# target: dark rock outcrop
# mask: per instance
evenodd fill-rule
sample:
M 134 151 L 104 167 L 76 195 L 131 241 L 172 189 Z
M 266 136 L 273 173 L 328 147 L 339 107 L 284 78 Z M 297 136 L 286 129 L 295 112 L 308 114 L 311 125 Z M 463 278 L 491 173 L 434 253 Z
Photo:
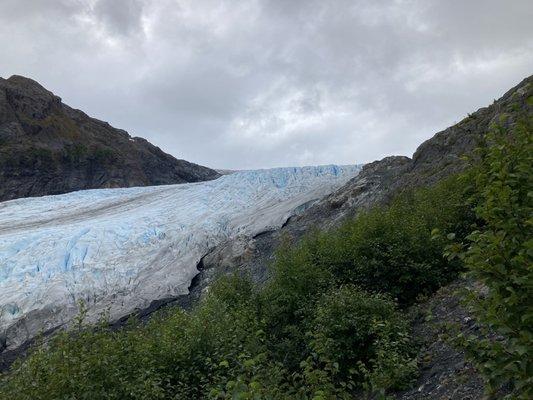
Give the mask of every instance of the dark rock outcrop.
M 114 128 L 107 123 L 93 118 L 62 103 L 61 99 L 33 80 L 20 76 L 13 76 L 8 79 L 0 79 L 0 201 L 23 197 L 57 194 L 84 189 L 156 185 L 203 181 L 217 178 L 219 174 L 214 170 L 182 160 L 178 160 L 142 138 L 132 138 L 126 131 Z

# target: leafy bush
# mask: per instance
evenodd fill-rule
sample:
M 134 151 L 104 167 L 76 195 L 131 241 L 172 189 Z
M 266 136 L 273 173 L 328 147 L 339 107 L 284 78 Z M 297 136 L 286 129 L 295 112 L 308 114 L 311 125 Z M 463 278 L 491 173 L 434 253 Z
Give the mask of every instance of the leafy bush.
M 467 236 L 476 218 L 466 201 L 469 193 L 464 190 L 470 178 L 466 176 L 450 178 L 433 187 L 404 193 L 399 196 L 387 207 L 378 207 L 362 213 L 339 228 L 329 232 L 316 232 L 296 246 L 287 243 L 278 252 L 274 268 L 275 272 L 273 280 L 276 292 L 271 296 L 271 303 L 278 307 L 273 313 L 294 320 L 294 312 L 301 313 L 302 296 L 313 297 L 315 291 L 322 291 L 334 284 L 352 283 L 372 292 L 385 293 L 396 299 L 403 305 L 411 304 L 419 296 L 427 295 L 455 277 L 462 268 L 462 263 L 457 260 L 450 260 L 441 254 L 448 241 L 444 238 L 435 239 L 431 233 L 436 229 L 445 232 L 454 232 L 458 238 Z
M 487 378 L 489 391 L 495 391 L 510 382 L 514 391 L 508 398 L 533 399 L 533 279 L 533 132 L 531 119 L 526 119 L 516 124 L 511 132 L 496 126 L 487 137 L 488 146 L 479 149 L 481 161 L 477 169 L 474 201 L 477 205 L 475 211 L 482 222 L 477 230 L 468 235 L 469 246 L 467 250 L 459 255 L 465 259 L 469 276 L 483 284 L 487 293 L 472 293 L 471 300 L 477 319 L 485 325 L 485 338 L 473 337 L 462 341 L 469 351 L 483 375 Z
M 96 330 L 84 329 L 55 336 L 48 345 L 39 347 L 25 362 L 16 364 L 9 376 L 4 377 L 0 390 L 0 398 L 27 399 L 54 399 L 63 398 L 86 399 L 110 399 L 207 398 L 210 392 L 222 393 L 230 387 L 232 377 L 249 374 L 253 367 L 254 358 L 262 358 L 263 335 L 253 307 L 251 283 L 245 279 L 227 278 L 220 281 L 199 308 L 191 313 L 176 309 L 160 315 L 145 325 L 138 326 L 133 322 L 129 328 L 114 332 L 101 328 Z
M 154 360 L 151 356 L 142 336 L 131 331 L 127 332 L 113 333 L 103 330 L 92 331 L 84 330 L 72 334 L 63 333 L 57 334 L 48 345 L 38 347 L 24 363 L 19 363 L 14 366 L 9 377 L 5 376 L 0 384 L 0 399 L 60 399 L 64 398 L 83 399 L 121 399 L 162 398 L 161 381 L 155 370 Z
M 334 276 L 328 267 L 323 265 L 319 260 L 322 250 L 329 248 L 325 245 L 327 237 L 316 232 L 307 237 L 295 248 L 287 238 L 276 253 L 276 261 L 273 266 L 273 277 L 261 294 L 261 304 L 269 335 L 274 339 L 270 341 L 270 351 L 290 369 L 295 370 L 302 359 L 305 359 L 309 352 L 306 334 L 310 328 L 316 302 L 322 294 L 333 288 L 335 284 Z
M 408 383 L 416 369 L 416 365 L 410 353 L 412 349 L 409 344 L 408 325 L 406 320 L 397 310 L 394 302 L 382 295 L 377 294 L 371 295 L 348 284 L 324 296 L 318 304 L 313 322 L 311 348 L 325 370 L 334 372 L 333 378 L 338 385 L 351 389 L 362 385 L 378 392 L 384 388 L 398 388 Z
M 0 386 L 0 398 L 21 399 L 102 399 L 277 398 L 349 398 L 355 389 L 363 387 L 371 389 L 391 387 L 403 379 L 387 363 L 387 359 L 394 360 L 395 365 L 412 365 L 406 342 L 407 326 L 391 301 L 379 295 L 370 295 L 351 287 L 342 288 L 329 295 L 321 295 L 317 306 L 311 313 L 305 348 L 311 350 L 300 354 L 300 361 L 296 367 L 288 368 L 276 354 L 269 351 L 276 339 L 268 330 L 256 289 L 247 278 L 229 277 L 218 282 L 199 306 L 191 313 L 176 309 L 161 313 L 146 324 L 137 326 L 133 321 L 128 328 L 113 332 L 101 327 L 95 330 L 84 328 L 55 336 L 49 344 L 36 348 L 26 360 L 15 365 L 10 374 L 3 376 Z M 351 346 L 348 358 L 341 353 Z M 329 342 L 339 339 L 339 348 Z M 353 368 L 358 374 L 349 375 Z M 351 337 L 357 331 L 361 336 Z
M 335 249 L 337 253 L 331 263 L 335 275 L 343 282 L 351 282 L 373 292 L 385 292 L 397 299 L 403 305 L 411 304 L 420 296 L 428 295 L 455 277 L 462 267 L 461 263 L 456 260 L 449 260 L 441 254 L 446 241 L 440 240 L 432 240 L 431 230 L 436 229 L 451 232 L 459 232 L 473 222 L 473 216 L 462 194 L 463 182 L 455 177 L 433 188 L 404 193 L 394 200 L 390 207 L 373 209 L 344 225 L 332 239 L 331 247 Z
M 265 358 L 264 334 L 261 322 L 257 315 L 254 287 L 248 279 L 236 277 L 228 277 L 221 280 L 213 287 L 210 294 L 200 306 L 184 320 L 178 317 L 176 324 L 169 324 L 167 315 L 156 323 L 150 324 L 149 338 L 160 338 L 153 342 L 153 353 L 160 365 L 160 374 L 166 375 L 171 394 L 177 398 L 205 398 L 209 395 L 224 398 L 226 394 L 244 386 L 254 385 L 258 362 Z M 172 311 L 169 318 L 173 319 L 176 312 Z

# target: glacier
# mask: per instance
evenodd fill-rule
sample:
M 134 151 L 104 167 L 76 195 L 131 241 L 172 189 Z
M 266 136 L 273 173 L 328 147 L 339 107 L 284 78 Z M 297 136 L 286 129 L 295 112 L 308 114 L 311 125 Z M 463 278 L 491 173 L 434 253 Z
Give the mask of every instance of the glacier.
M 69 325 L 78 311 L 78 301 L 83 301 L 88 310 L 87 319 L 94 322 L 104 311 L 112 321 L 148 306 L 152 301 L 187 294 L 192 280 L 198 272 L 197 265 L 201 257 L 222 242 L 241 236 L 251 236 L 280 227 L 291 215 L 340 187 L 360 171 L 361 165 L 345 166 L 330 166 L 280 168 L 237 172 L 208 182 L 160 186 L 86 190 L 60 195 L 12 200 L 0 204 L 0 331 L 8 349 L 17 347 L 41 332 Z

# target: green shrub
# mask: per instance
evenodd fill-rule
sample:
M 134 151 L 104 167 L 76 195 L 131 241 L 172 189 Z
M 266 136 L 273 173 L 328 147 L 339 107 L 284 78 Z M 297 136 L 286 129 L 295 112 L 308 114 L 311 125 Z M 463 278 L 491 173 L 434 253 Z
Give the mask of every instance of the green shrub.
M 17 153 L 11 154 L 6 153 L 6 156 L 2 163 L 11 169 L 16 170 L 28 168 L 51 169 L 56 168 L 56 164 L 55 153 L 49 149 L 40 147 L 29 147 L 24 153 L 18 154 Z
M 190 316 L 187 325 L 180 321 L 178 326 L 169 326 L 166 317 L 160 323 L 150 327 L 151 336 L 166 335 L 164 339 L 157 341 L 154 351 L 158 360 L 163 360 L 162 372 L 174 371 L 168 378 L 171 388 L 171 392 L 176 394 L 178 398 L 205 398 L 210 392 L 222 394 L 226 393 L 228 383 L 238 376 L 253 373 L 255 364 L 264 357 L 264 334 L 263 327 L 257 313 L 254 290 L 250 280 L 237 277 L 222 278 L 211 290 L 210 294 Z M 164 347 L 159 343 L 165 343 Z
M 416 370 L 416 366 L 409 342 L 409 327 L 407 321 L 397 310 L 394 302 L 382 295 L 376 294 L 372 295 L 350 285 L 340 288 L 324 296 L 318 304 L 313 322 L 311 348 L 324 369 L 332 372 L 335 383 L 350 390 L 362 385 L 374 391 L 383 391 L 387 388 L 399 388 L 408 383 Z
M 301 244 L 295 247 L 286 239 L 276 253 L 276 261 L 273 265 L 273 275 L 269 283 L 261 294 L 262 311 L 264 315 L 271 340 L 269 349 L 275 357 L 290 369 L 297 369 L 301 359 L 305 359 L 309 352 L 306 335 L 310 327 L 316 301 L 320 298 L 322 294 L 335 287 L 334 277 L 329 268 L 321 263 L 319 259 L 323 249 L 329 249 L 325 244 L 326 237 L 316 232 L 303 239 Z
M 105 331 L 94 331 L 84 330 L 73 334 L 63 333 L 56 335 L 50 343 L 33 352 L 27 360 L 14 366 L 8 380 L 5 376 L 0 383 L 0 398 L 5 399 L 87 399 L 135 399 L 162 398 L 163 394 L 160 378 L 156 373 L 154 360 L 148 350 L 142 336 L 131 332 L 112 333 Z
M 469 183 L 467 178 L 453 177 L 433 187 L 401 194 L 388 207 L 378 207 L 362 213 L 339 228 L 331 231 L 313 234 L 296 246 L 288 244 L 281 248 L 273 268 L 276 282 L 274 286 L 278 292 L 271 296 L 272 307 L 278 307 L 272 313 L 294 321 L 295 313 L 301 313 L 302 297 L 313 297 L 315 292 L 324 290 L 334 284 L 352 283 L 372 292 L 386 293 L 395 298 L 403 305 L 411 304 L 419 296 L 427 295 L 457 276 L 463 265 L 459 260 L 450 260 L 443 256 L 443 250 L 448 242 L 443 238 L 434 239 L 431 232 L 437 229 L 444 232 L 454 232 L 458 238 L 464 237 L 469 233 L 475 217 L 466 201 L 468 195 L 463 188 Z
M 493 392 L 510 382 L 514 391 L 507 398 L 533 399 L 533 198 L 533 126 L 531 118 L 520 121 L 509 131 L 496 126 L 487 137 L 488 146 L 479 149 L 481 161 L 476 174 L 476 191 L 473 200 L 477 205 L 475 210 L 482 223 L 468 238 L 469 244 L 466 252 L 458 255 L 465 259 L 469 276 L 483 284 L 487 292 L 473 293 L 470 299 L 477 319 L 484 324 L 485 330 L 484 338 L 475 337 L 463 338 L 462 343 L 466 346 L 481 372 L 487 379 L 489 391 Z
M 441 254 L 446 242 L 442 240 L 432 240 L 431 232 L 435 229 L 461 233 L 465 227 L 473 222 L 473 217 L 462 193 L 462 181 L 454 177 L 432 188 L 405 193 L 396 198 L 388 208 L 377 208 L 361 215 L 341 228 L 333 247 L 340 253 L 332 263 L 335 275 L 343 282 L 351 282 L 373 292 L 385 292 L 397 299 L 402 305 L 411 304 L 419 296 L 423 296 L 431 293 L 454 278 L 463 266 L 456 260 L 448 260 Z

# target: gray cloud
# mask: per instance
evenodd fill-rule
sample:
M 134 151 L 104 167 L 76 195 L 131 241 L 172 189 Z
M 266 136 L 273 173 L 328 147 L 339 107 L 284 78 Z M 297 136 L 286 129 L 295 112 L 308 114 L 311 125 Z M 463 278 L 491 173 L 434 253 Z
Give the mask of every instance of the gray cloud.
M 140 0 L 98 0 L 92 8 L 92 13 L 97 21 L 101 23 L 104 28 L 112 35 L 122 35 L 139 34 L 143 32 L 142 22 L 143 10 L 143 2 Z
M 172 0 L 3 0 L 0 4 L 0 77 L 19 73 L 34 78 L 75 107 L 151 141 L 177 157 L 220 168 L 248 168 L 290 165 L 367 162 L 391 154 L 411 154 L 419 143 L 492 100 L 533 72 L 533 7 L 528 0 L 499 1 L 495 0 L 314 1 L 254 0 L 244 1 Z

